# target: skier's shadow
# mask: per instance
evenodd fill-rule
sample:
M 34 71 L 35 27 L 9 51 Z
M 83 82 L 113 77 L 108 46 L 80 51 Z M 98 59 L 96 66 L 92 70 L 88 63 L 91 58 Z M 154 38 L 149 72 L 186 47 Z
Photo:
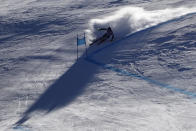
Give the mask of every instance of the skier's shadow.
M 22 118 L 16 123 L 16 125 L 20 125 L 22 124 L 29 119 L 31 113 L 38 110 L 42 110 L 45 111 L 50 112 L 54 110 L 65 106 L 72 102 L 75 98 L 82 94 L 86 86 L 93 77 L 93 76 L 98 70 L 99 66 L 96 65 L 84 59 L 85 55 L 85 53 L 74 65 L 55 82 L 49 87 L 32 106 L 24 113 Z M 106 65 L 108 63 L 112 56 L 112 52 L 116 51 L 117 47 L 122 45 L 122 41 L 126 41 L 127 40 L 131 43 L 133 43 L 139 39 L 141 39 L 142 34 L 143 36 L 148 35 L 148 32 L 162 25 L 172 22 L 182 18 L 178 18 L 178 19 L 171 20 L 149 28 L 135 33 L 115 42 L 115 43 L 110 44 L 101 46 L 100 49 L 92 48 L 91 51 L 90 56 L 97 55 L 96 58 L 97 60 L 101 59 Z M 135 40 L 133 39 L 130 38 L 135 38 Z M 114 46 L 114 45 L 118 45 L 119 46 Z M 100 54 L 98 53 L 101 52 Z
M 20 125 L 29 119 L 30 114 L 35 111 L 40 110 L 45 111 L 48 113 L 54 110 L 62 107 L 67 105 L 71 102 L 84 91 L 85 88 L 87 83 L 89 83 L 89 80 L 93 78 L 93 74 L 96 72 L 98 67 L 95 65 L 85 60 L 84 57 L 81 57 L 74 65 L 55 82 L 49 87 L 48 88 L 39 98 L 23 115 L 23 116 L 16 124 L 16 125 Z
M 65 106 L 72 102 L 75 98 L 82 94 L 86 86 L 96 73 L 100 67 L 93 63 L 89 61 L 88 57 L 86 58 L 85 59 L 86 55 L 84 52 L 84 55 L 78 59 L 78 61 L 65 73 L 45 91 L 35 103 L 24 113 L 22 118 L 16 123 L 16 125 L 20 125 L 22 124 L 30 118 L 30 114 L 35 111 L 40 110 L 48 112 L 48 113 L 54 110 Z M 141 31 L 117 41 L 113 43 L 105 43 L 98 46 L 90 47 L 88 50 L 88 55 L 90 59 L 101 61 L 106 64 L 109 63 L 112 57 L 113 53 L 117 48 L 123 44 L 121 42 L 126 40 L 130 38 L 137 37 L 142 33 L 148 32 L 148 30 L 144 30 L 146 31 Z M 117 44 L 120 43 L 122 44 Z

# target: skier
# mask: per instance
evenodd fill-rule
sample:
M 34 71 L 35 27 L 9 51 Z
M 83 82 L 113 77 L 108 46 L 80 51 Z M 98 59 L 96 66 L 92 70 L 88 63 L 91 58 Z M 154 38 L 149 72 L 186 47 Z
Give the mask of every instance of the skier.
M 99 38 L 94 40 L 93 43 L 90 44 L 90 46 L 96 43 L 98 44 L 98 45 L 102 43 L 111 37 L 109 36 L 113 36 L 112 37 L 110 41 L 113 41 L 114 37 L 113 31 L 112 31 L 111 27 L 107 27 L 109 28 L 101 28 L 97 30 L 99 31 L 106 30 L 106 32 L 103 36 Z

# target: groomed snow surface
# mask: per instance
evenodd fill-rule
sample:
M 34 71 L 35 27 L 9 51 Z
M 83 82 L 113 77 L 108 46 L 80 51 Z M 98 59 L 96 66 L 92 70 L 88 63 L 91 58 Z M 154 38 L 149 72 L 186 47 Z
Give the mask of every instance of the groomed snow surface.
M 125 0 L 98 0 L 94 1 L 88 0 L 60 0 L 56 1 L 48 0 L 0 0 L 0 131 L 114 131 L 195 131 L 196 127 L 196 33 L 196 2 L 193 0 L 186 1 L 180 0 L 135 0 L 131 1 Z M 76 61 L 76 40 L 77 34 L 81 37 L 86 32 L 87 45 L 92 40 L 105 33 L 96 29 L 111 26 L 114 32 L 115 38 L 113 42 L 107 41 L 99 46 L 95 45 L 87 48 L 88 57 L 86 57 L 85 46 L 79 46 L 79 59 Z

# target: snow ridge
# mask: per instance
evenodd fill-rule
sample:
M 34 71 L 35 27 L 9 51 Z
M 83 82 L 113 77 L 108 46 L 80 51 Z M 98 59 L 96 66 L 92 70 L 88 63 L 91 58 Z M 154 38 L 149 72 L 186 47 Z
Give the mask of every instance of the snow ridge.
M 98 37 L 104 33 L 102 32 L 97 32 L 98 27 L 99 28 L 105 28 L 109 26 L 112 27 L 113 30 L 116 38 L 118 39 L 135 32 L 151 27 L 166 21 L 174 19 L 187 14 L 196 12 L 196 8 L 188 8 L 184 7 L 174 8 L 169 8 L 160 10 L 156 10 L 148 11 L 141 7 L 125 7 L 109 15 L 102 17 L 103 18 L 91 19 L 89 22 L 89 30 L 88 28 L 87 33 L 88 35 L 90 40 Z

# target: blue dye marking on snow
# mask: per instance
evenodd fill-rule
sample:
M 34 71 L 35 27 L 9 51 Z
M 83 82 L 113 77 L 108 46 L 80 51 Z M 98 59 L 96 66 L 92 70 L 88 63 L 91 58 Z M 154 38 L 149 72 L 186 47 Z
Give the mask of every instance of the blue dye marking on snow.
M 16 126 L 12 128 L 15 130 L 22 131 L 30 131 L 30 130 L 22 126 Z
M 100 62 L 98 62 L 92 59 L 93 55 L 94 55 L 104 50 L 105 49 L 115 45 L 124 40 L 126 40 L 126 39 L 131 37 L 132 36 L 133 36 L 138 33 L 139 32 L 136 32 L 134 33 L 129 35 L 121 39 L 116 41 L 117 42 L 110 43 L 110 44 L 103 47 L 89 54 L 87 58 L 84 58 L 88 61 L 92 63 L 102 67 L 102 68 L 110 70 L 121 74 L 124 75 L 137 78 L 141 80 L 144 80 L 150 83 L 158 86 L 162 88 L 170 89 L 170 90 L 184 94 L 193 98 L 194 97 L 196 97 L 196 93 L 188 91 L 187 91 L 184 89 L 177 88 L 160 82 L 149 78 L 144 76 L 142 76 L 128 72 L 125 70 L 124 70 L 110 66 Z M 140 33 L 144 31 L 158 27 L 162 25 L 176 21 L 185 17 L 188 16 L 196 15 L 196 12 L 194 12 L 183 16 L 170 20 L 167 21 L 154 26 L 141 31 L 139 31 Z
M 96 65 L 100 66 L 105 69 L 106 69 L 119 73 L 123 75 L 137 78 L 141 80 L 144 80 L 150 83 L 158 86 L 162 88 L 170 89 L 170 90 L 184 94 L 191 97 L 196 97 L 196 93 L 188 91 L 187 91 L 184 89 L 177 88 L 169 85 L 167 84 L 162 83 L 157 81 L 144 76 L 142 76 L 128 72 L 128 71 L 113 67 L 114 66 L 110 66 L 100 62 L 98 62 L 94 60 L 89 57 L 86 57 L 88 58 L 84 58 L 88 61 Z

